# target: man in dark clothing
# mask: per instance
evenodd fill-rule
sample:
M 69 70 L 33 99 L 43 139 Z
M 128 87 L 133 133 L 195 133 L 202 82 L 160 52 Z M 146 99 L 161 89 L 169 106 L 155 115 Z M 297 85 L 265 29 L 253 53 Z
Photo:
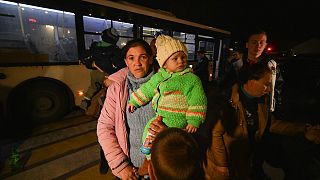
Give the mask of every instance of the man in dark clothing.
M 116 44 L 119 39 L 118 32 L 114 28 L 110 28 L 103 31 L 101 37 L 102 41 L 92 43 L 89 51 L 85 53 L 88 55 L 81 62 L 89 69 L 91 69 L 90 75 L 91 79 L 91 84 L 88 88 L 85 94 L 84 99 L 81 103 L 80 107 L 86 111 L 90 105 L 92 97 L 97 93 L 103 88 L 103 82 L 106 77 L 120 69 L 126 66 L 121 57 L 121 50 Z
M 197 65 L 197 71 L 195 73 L 200 79 L 202 83 L 204 90 L 207 91 L 207 89 L 209 78 L 209 69 L 208 71 L 209 60 L 205 55 L 206 51 L 204 50 L 199 50 L 197 53 L 198 62 Z
M 109 28 L 105 30 L 101 34 L 102 41 L 92 43 L 89 52 L 87 52 L 87 57 L 81 61 L 87 68 L 91 70 L 90 75 L 91 83 L 81 103 L 80 108 L 87 110 L 91 103 L 92 98 L 96 95 L 99 91 L 104 89 L 104 81 L 108 76 L 122 68 L 126 66 L 124 61 L 121 57 L 121 52 L 120 48 L 116 44 L 119 39 L 119 35 L 117 31 L 113 28 Z M 100 173 L 105 175 L 108 171 L 109 167 L 104 154 L 102 148 L 100 148 Z M 105 96 L 100 97 L 101 102 L 98 102 L 102 107 Z
M 239 74 L 244 68 L 252 65 L 253 64 L 261 63 L 270 64 L 270 68 L 274 71 L 276 75 L 274 78 L 275 84 L 272 88 L 272 93 L 274 93 L 273 101 L 275 98 L 275 107 L 272 103 L 272 107 L 277 109 L 270 109 L 270 111 L 274 111 L 274 115 L 281 120 L 281 92 L 283 81 L 279 68 L 276 64 L 276 62 L 266 55 L 264 51 L 267 45 L 267 34 L 264 30 L 254 28 L 249 32 L 246 40 L 246 44 L 247 52 L 243 54 L 242 63 L 238 62 L 239 66 L 237 68 L 233 67 L 225 74 L 221 81 L 219 85 L 220 91 L 223 94 L 231 94 L 231 88 L 235 83 L 239 81 Z M 282 152 L 279 144 L 278 138 L 273 135 L 267 132 L 264 136 L 264 142 L 269 142 L 260 145 L 252 163 L 254 168 L 251 178 L 254 179 L 266 179 L 267 177 L 264 173 L 262 168 L 262 164 L 265 159 L 266 154 L 271 151 L 265 150 L 271 146 L 272 146 L 275 153 L 278 154 Z

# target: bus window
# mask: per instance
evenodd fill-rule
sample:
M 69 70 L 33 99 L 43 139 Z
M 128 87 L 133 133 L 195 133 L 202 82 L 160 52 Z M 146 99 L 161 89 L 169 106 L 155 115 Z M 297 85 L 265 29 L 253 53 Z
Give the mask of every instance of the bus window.
M 113 26 L 119 33 L 120 37 L 118 43 L 117 41 L 117 45 L 121 48 L 125 45 L 126 45 L 126 41 L 127 42 L 132 39 L 133 39 L 134 35 L 133 34 L 133 24 L 122 22 L 117 21 L 113 21 Z
M 186 34 L 186 43 L 190 43 L 195 44 L 195 35 L 193 34 Z
M 152 40 L 153 39 L 154 39 L 157 34 L 162 34 L 160 33 L 164 30 L 160 29 L 147 27 L 143 27 L 143 39 L 149 43 L 149 45 Z
M 174 31 L 173 33 L 173 37 L 178 39 L 182 42 L 185 43 L 186 46 L 188 50 L 188 60 L 194 60 L 195 56 L 195 35 L 193 34 L 189 34 L 187 33 Z
M 121 48 L 125 46 L 128 41 L 133 39 L 133 36 L 132 38 L 124 37 L 120 37 L 118 43 L 117 41 L 117 46 Z
M 99 34 L 86 34 L 84 35 L 85 39 L 85 48 L 88 50 L 93 42 L 97 42 L 101 40 L 101 35 Z
M 88 16 L 84 16 L 83 18 L 84 26 L 84 31 L 87 32 L 91 32 L 100 33 L 104 30 L 110 27 L 111 27 L 111 20 L 102 19 Z
M 77 48 L 75 24 L 75 15 L 67 12 L 33 6 L 23 4 L 11 3 L 6 3 L 6 1 L 0 1 L 2 7 L 10 16 L 1 16 L 1 22 L 3 22 L 7 25 L 0 27 L 0 38 L 2 51 L 0 62 L 3 63 L 17 63 L 62 62 L 71 62 L 77 60 Z
M 185 43 L 186 42 L 185 39 L 185 33 L 181 32 L 174 31 L 173 33 L 173 37 L 180 40 L 181 42 Z
M 193 44 L 185 44 L 188 50 L 188 60 L 194 60 L 195 52 L 195 45 Z
M 95 42 L 101 41 L 101 35 L 102 31 L 106 29 L 111 27 L 116 28 L 118 32 L 120 37 L 118 43 L 117 41 L 117 45 L 121 48 L 126 45 L 126 42 L 132 39 L 133 39 L 133 33 L 132 28 L 133 30 L 133 24 L 123 22 L 115 21 L 104 19 L 87 16 L 84 16 L 83 19 L 84 23 L 85 37 L 85 45 L 86 49 L 89 49 L 92 43 L 92 42 L 97 41 Z
M 213 60 L 214 58 L 214 42 L 201 40 L 199 42 L 199 50 L 201 49 L 206 51 L 206 56 L 207 56 L 209 60 Z
M 148 27 L 143 27 L 143 39 L 149 43 L 150 45 L 151 40 L 155 38 L 156 36 L 161 34 L 165 35 L 169 35 L 169 31 L 161 29 Z
M 24 47 L 23 39 L 24 40 L 19 23 L 19 18 L 17 6 L 17 3 L 8 2 L 4 1 L 0 1 L 1 13 L 1 14 L 5 14 L 7 16 L 0 16 L 0 20 L 1 24 L 0 29 L 0 47 L 1 49 L 6 48 L 19 48 Z
M 120 36 L 133 37 L 133 24 L 122 22 L 117 21 L 113 21 L 113 27 L 118 30 Z
M 97 42 L 101 40 L 101 35 L 102 31 L 110 27 L 111 27 L 111 20 L 109 20 L 98 18 L 88 16 L 84 16 L 83 18 L 85 35 L 84 34 L 85 40 L 85 48 L 88 50 L 93 42 Z

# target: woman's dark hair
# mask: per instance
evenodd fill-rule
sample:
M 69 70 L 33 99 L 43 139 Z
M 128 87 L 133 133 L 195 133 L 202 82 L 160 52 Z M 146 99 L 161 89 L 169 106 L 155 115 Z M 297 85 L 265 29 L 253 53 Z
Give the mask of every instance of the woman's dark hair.
M 268 63 L 265 61 L 260 61 L 260 62 L 253 64 L 249 65 L 251 64 L 244 65 L 241 69 L 239 73 L 239 83 L 242 85 L 249 81 L 250 80 L 258 80 L 262 78 L 266 73 L 271 73 L 271 71 L 269 67 L 268 68 Z
M 140 46 L 144 48 L 148 56 L 151 57 L 152 55 L 152 51 L 150 46 L 147 42 L 142 39 L 135 39 L 128 41 L 126 45 L 122 48 L 122 52 L 121 54 L 123 59 L 127 58 L 126 57 L 126 55 L 130 48 Z

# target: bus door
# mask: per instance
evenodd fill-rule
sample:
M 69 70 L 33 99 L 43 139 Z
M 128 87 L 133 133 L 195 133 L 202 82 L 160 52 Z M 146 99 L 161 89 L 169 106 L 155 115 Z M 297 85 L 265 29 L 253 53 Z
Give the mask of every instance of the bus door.
M 198 35 L 198 43 L 197 50 L 203 50 L 206 52 L 205 54 L 209 60 L 209 64 L 208 68 L 209 72 L 209 80 L 210 82 L 213 81 L 214 78 L 215 66 L 217 59 L 219 51 L 218 51 L 215 49 L 216 43 L 214 38 L 209 36 Z

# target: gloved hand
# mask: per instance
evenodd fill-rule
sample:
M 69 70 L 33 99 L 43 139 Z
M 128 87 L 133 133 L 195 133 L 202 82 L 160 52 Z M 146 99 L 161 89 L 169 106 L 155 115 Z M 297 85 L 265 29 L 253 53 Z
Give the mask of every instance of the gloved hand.
M 95 69 L 95 67 L 93 67 L 93 64 L 94 60 L 92 56 L 87 57 L 82 59 L 80 59 L 81 64 L 83 64 L 87 67 L 85 68 L 91 69 Z

